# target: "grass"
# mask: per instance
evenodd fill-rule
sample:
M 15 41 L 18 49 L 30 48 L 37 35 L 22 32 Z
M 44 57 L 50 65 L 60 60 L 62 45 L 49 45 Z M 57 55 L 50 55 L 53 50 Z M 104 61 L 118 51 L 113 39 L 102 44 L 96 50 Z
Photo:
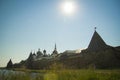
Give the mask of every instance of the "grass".
M 92 70 L 68 70 L 66 71 L 62 71 L 58 72 L 59 78 L 58 80 L 120 80 L 120 71 L 108 70 L 94 70 L 96 71 Z
M 11 72 L 8 73 L 8 74 L 5 72 L 0 72 L 0 80 L 120 80 L 120 70 L 93 70 L 87 69 L 89 70 L 80 69 L 82 70 L 24 70 L 24 72 L 22 73 L 18 73 L 16 74 L 15 72 L 15 74 Z M 31 73 L 35 73 L 34 75 Z

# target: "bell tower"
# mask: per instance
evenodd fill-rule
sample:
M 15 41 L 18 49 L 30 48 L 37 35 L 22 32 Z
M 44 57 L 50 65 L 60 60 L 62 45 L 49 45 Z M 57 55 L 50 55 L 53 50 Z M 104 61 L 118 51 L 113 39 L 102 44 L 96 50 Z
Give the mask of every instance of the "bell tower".
M 56 48 L 56 44 L 55 42 L 55 46 L 54 50 L 51 55 L 54 57 L 56 57 L 58 55 L 57 46 Z

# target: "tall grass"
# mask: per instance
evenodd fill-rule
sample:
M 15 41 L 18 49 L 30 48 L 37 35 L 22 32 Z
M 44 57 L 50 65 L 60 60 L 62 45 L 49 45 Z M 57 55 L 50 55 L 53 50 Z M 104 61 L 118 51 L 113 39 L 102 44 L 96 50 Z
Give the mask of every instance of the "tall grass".
M 0 72 L 0 80 L 120 80 L 120 70 L 56 70 L 52 71 L 54 70 L 40 71 L 39 69 L 38 73 L 36 70 L 37 73 L 32 73 L 25 71 L 27 72 L 20 74 L 22 73 L 14 73 L 12 72 L 8 73 L 4 72 Z
M 59 76 L 59 79 L 57 80 L 120 80 L 120 73 L 116 72 L 112 73 L 114 72 L 112 70 L 105 73 L 103 72 L 105 71 L 102 71 L 99 73 L 100 70 L 94 70 L 96 71 L 90 70 L 66 70 L 68 71 L 64 71 L 58 72 Z

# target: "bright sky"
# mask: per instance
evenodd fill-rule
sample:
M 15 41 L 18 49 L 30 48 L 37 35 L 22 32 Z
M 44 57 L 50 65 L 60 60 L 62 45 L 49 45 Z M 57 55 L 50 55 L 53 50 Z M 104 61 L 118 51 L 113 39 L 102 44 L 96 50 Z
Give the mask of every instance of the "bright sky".
M 87 48 L 92 36 L 94 31 L 94 27 L 97 27 L 97 31 L 108 45 L 115 46 L 120 46 L 120 0 L 72 0 L 73 4 L 69 3 L 71 4 L 65 5 L 68 7 L 72 7 L 72 10 L 64 11 L 66 8 L 65 7 L 61 9 L 61 4 L 62 6 L 65 1 L 69 1 L 71 0 L 0 0 L 0 67 L 5 66 L 11 57 L 13 63 L 20 62 L 21 60 L 25 60 L 29 55 L 30 51 L 37 51 L 39 47 L 41 50 L 46 49 L 47 53 L 51 53 L 53 50 L 56 42 L 57 46 L 58 52 L 62 52 L 66 50 L 70 50 Z M 73 5 L 71 6 L 68 5 Z

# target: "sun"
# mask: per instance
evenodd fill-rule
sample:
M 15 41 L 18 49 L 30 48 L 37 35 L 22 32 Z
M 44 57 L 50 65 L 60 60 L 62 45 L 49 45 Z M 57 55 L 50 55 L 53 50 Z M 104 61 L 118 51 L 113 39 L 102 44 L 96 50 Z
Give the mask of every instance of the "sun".
M 71 15 L 75 13 L 76 9 L 76 7 L 75 2 L 71 1 L 64 1 L 61 5 L 61 10 L 63 14 L 67 15 Z

